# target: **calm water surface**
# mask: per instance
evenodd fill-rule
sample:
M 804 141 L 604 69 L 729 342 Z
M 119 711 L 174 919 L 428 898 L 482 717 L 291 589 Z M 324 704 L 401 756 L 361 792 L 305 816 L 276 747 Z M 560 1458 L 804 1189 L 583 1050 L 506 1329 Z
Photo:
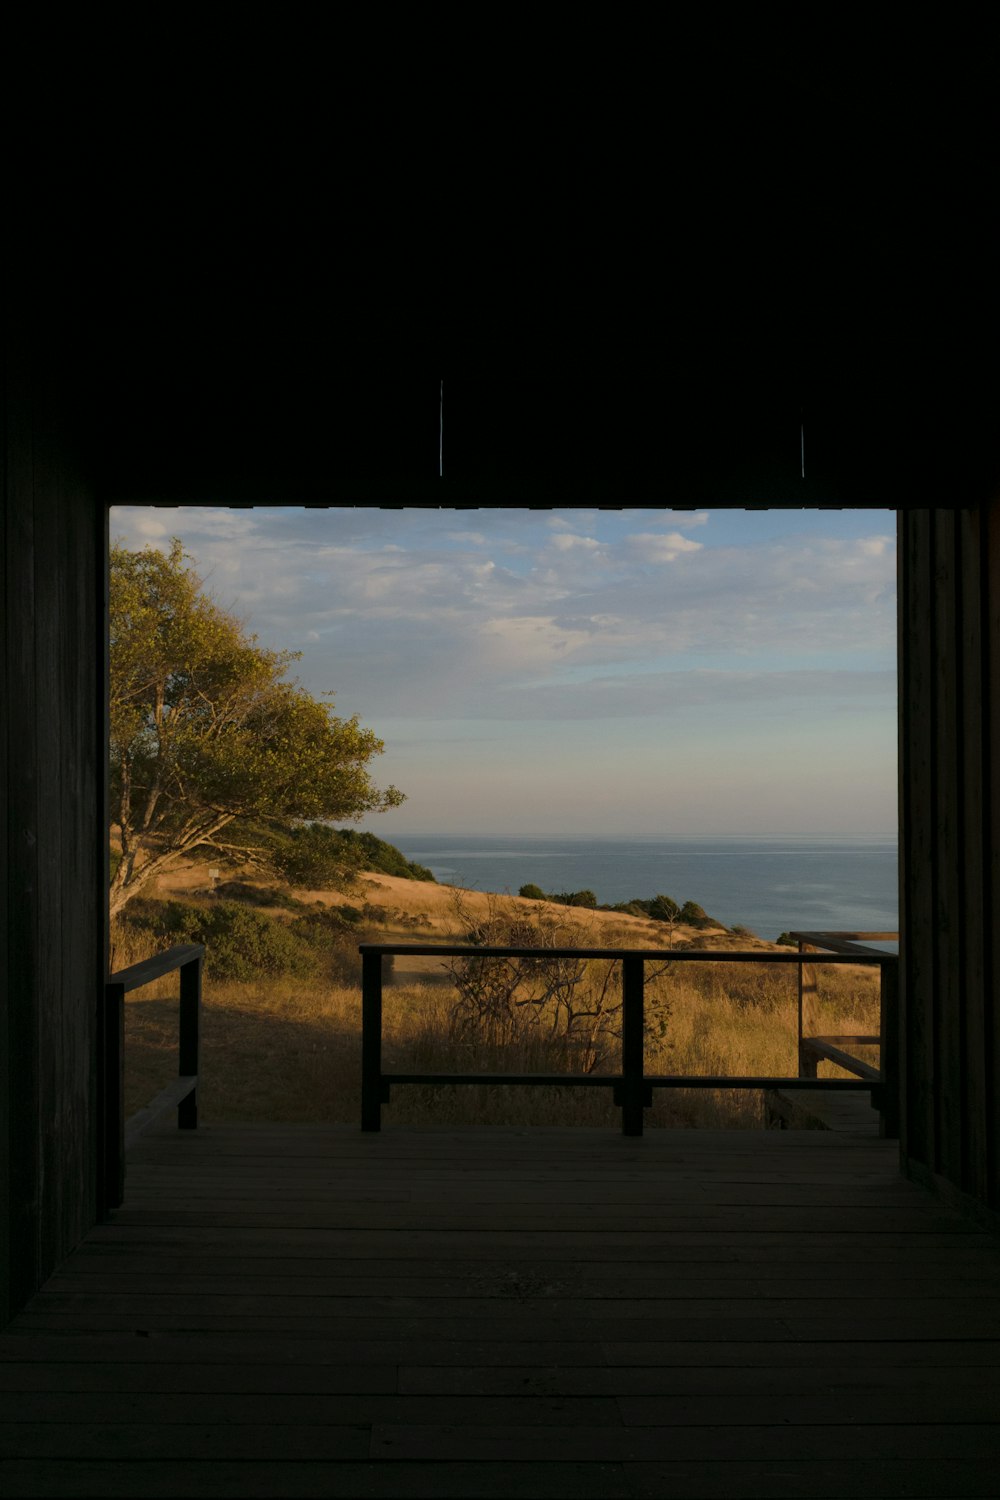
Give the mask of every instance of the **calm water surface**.
M 723 837 L 675 839 L 569 840 L 394 836 L 387 831 L 379 836 L 388 837 L 407 857 L 429 867 L 439 881 L 482 891 L 516 893 L 521 885 L 532 882 L 547 892 L 592 889 L 602 904 L 665 893 L 680 903 L 692 899 L 727 926 L 743 924 L 763 938 L 772 939 L 785 930 L 895 930 L 898 925 L 896 834 L 827 836 Z

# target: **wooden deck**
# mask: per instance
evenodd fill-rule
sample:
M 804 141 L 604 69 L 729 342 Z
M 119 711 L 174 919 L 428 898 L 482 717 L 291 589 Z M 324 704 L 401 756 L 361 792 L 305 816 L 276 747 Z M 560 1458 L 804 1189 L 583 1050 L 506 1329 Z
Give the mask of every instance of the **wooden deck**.
M 0 1338 L 0 1492 L 6 1495 L 615 1497 L 996 1496 L 1000 1488 L 1000 1242 L 898 1177 L 894 1144 L 825 1131 L 649 1132 L 641 1140 L 589 1129 L 362 1133 L 351 1127 L 230 1127 L 149 1134 L 132 1155 L 124 1207 L 88 1238 Z

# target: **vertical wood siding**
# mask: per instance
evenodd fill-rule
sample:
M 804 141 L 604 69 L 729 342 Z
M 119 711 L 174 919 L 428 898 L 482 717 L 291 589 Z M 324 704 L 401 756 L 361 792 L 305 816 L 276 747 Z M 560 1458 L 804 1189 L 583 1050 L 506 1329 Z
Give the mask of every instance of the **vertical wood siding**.
M 9 1230 L 0 1289 L 0 1318 L 19 1307 L 72 1249 L 95 1220 L 97 1003 L 104 974 L 103 805 L 104 754 L 101 731 L 104 690 L 102 556 L 104 514 L 82 484 L 59 434 L 64 428 L 54 399 L 41 383 L 22 380 L 8 388 L 5 445 L 3 548 L 3 788 L 6 945 L 0 977 L 4 988 L 1 1122 Z
M 996 983 L 998 826 L 1000 618 L 1000 505 L 964 510 L 925 509 L 900 512 L 900 781 L 902 956 L 902 1099 L 901 1146 L 904 1168 L 999 1210 L 996 1068 L 998 1035 Z

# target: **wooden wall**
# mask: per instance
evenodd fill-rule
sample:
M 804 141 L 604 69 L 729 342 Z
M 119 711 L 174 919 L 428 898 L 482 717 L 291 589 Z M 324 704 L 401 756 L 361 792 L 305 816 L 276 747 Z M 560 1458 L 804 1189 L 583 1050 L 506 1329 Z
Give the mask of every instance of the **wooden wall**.
M 106 840 L 103 827 L 104 741 L 104 587 L 106 547 L 104 514 L 78 475 L 58 395 L 22 365 L 5 377 L 4 512 L 0 535 L 3 607 L 0 613 L 0 696 L 4 707 L 0 746 L 0 900 L 5 918 L 0 959 L 0 1153 L 8 1224 L 0 1264 L 0 1323 L 34 1291 L 95 1221 L 97 1200 L 98 1005 L 105 969 Z
M 1000 503 L 970 509 L 916 509 L 900 511 L 900 805 L 902 958 L 901 971 L 901 1151 L 904 1171 L 918 1179 L 1000 1212 L 1000 1097 L 997 1086 L 1000 1017 L 998 947 L 1000 933 Z

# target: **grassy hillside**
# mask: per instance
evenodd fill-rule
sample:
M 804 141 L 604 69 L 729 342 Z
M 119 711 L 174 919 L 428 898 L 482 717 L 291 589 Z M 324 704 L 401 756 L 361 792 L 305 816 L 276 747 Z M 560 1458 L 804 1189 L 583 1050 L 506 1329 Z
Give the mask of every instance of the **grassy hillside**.
M 662 948 L 664 961 L 647 982 L 647 1071 L 662 1073 L 796 1073 L 796 979 L 793 965 L 670 964 L 670 947 L 771 949 L 759 939 L 622 913 L 568 908 L 515 897 L 501 898 L 368 870 L 349 894 L 274 887 L 244 873 L 215 897 L 206 865 L 191 861 L 162 880 L 150 899 L 134 903 L 115 926 L 113 967 L 120 968 L 177 940 L 205 939 L 210 954 L 205 986 L 201 1110 L 204 1120 L 316 1120 L 358 1122 L 360 1106 L 360 1032 L 359 941 L 466 941 L 472 932 L 501 942 L 529 928 L 544 945 Z M 388 1066 L 418 1070 L 618 1071 L 620 1046 L 615 976 L 610 965 L 592 962 L 576 976 L 569 1007 L 560 998 L 569 975 L 546 960 L 521 972 L 507 998 L 498 990 L 485 1008 L 473 973 L 432 957 L 397 959 L 385 991 L 385 1057 Z M 618 1114 L 605 1090 L 533 1090 L 480 1086 L 445 1089 L 397 1087 L 386 1123 L 617 1124 Z M 127 1113 L 142 1107 L 176 1073 L 176 976 L 129 996 L 127 1008 Z M 877 977 L 861 967 L 821 967 L 821 1027 L 829 1031 L 878 1031 Z M 724 1095 L 700 1091 L 657 1093 L 650 1125 L 760 1125 L 760 1096 L 740 1091 Z M 547 998 L 537 976 L 546 966 L 555 986 Z

